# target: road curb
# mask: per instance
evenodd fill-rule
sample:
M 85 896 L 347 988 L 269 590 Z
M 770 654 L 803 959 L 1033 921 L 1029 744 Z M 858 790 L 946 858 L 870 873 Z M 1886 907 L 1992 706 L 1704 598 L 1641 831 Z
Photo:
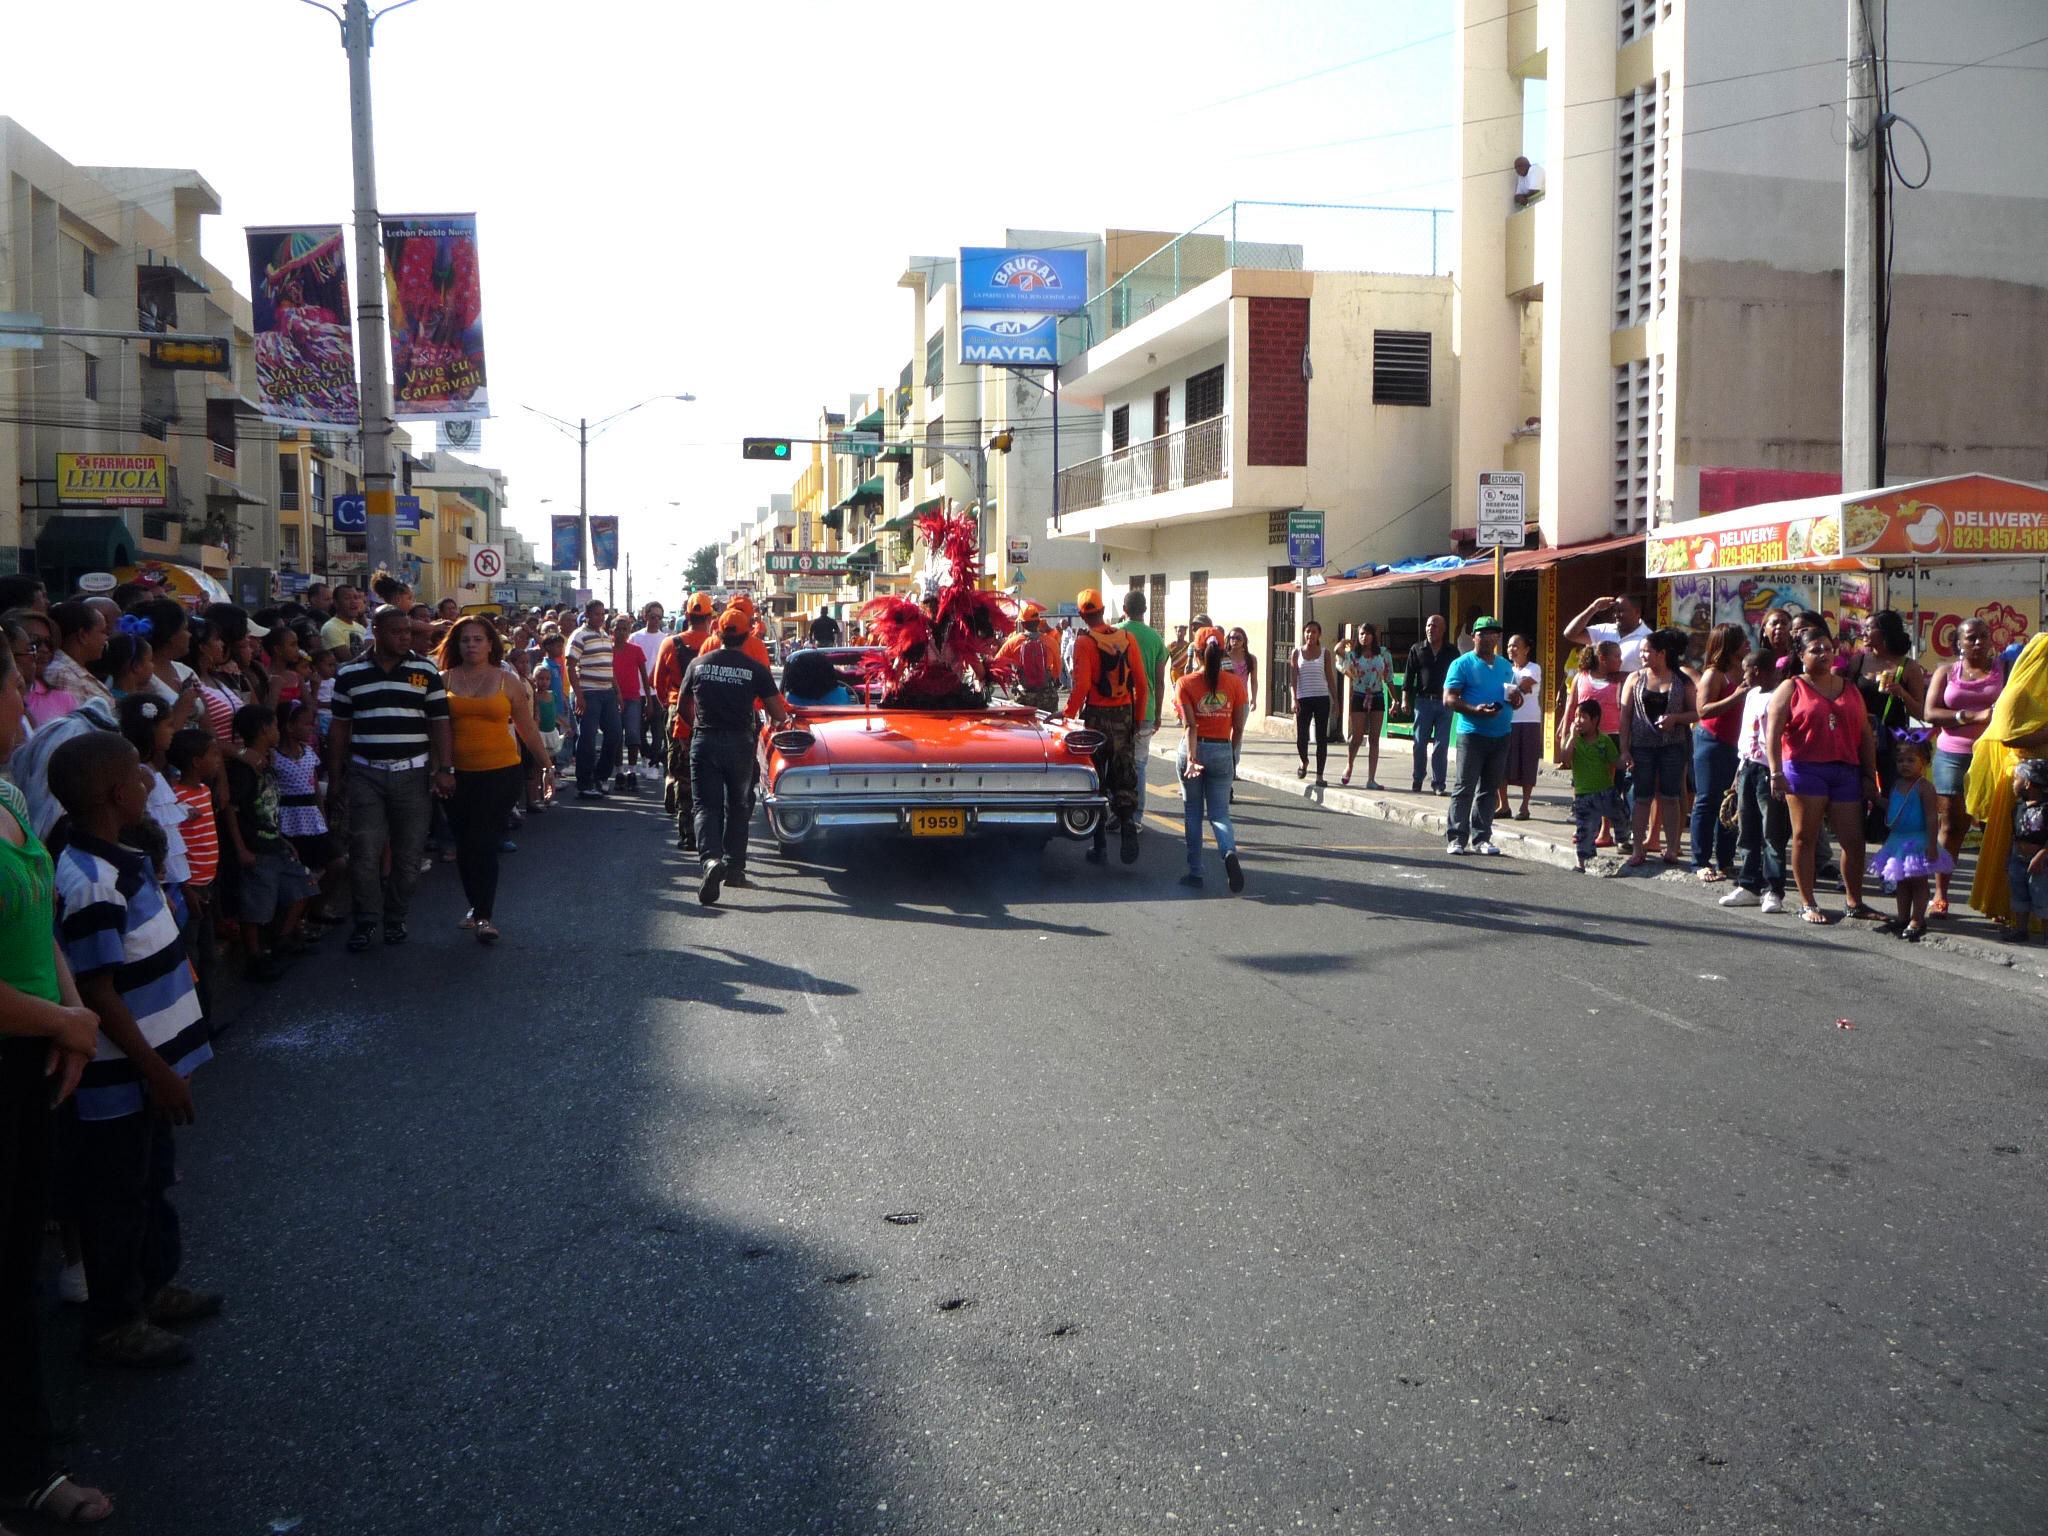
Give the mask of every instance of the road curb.
M 1433 805 L 1449 806 L 1446 799 L 1423 805 L 1378 793 L 1333 786 L 1318 788 L 1314 783 L 1255 765 L 1239 764 L 1237 779 L 1341 813 L 1446 834 L 1447 814 Z M 1931 928 L 1920 948 L 2048 981 L 2048 945 L 2036 943 L 2017 950 L 1995 942 L 1947 933 Z M 1495 821 L 1494 840 L 1505 855 L 1576 872 L 1576 846 L 1551 837 L 1513 830 L 1513 825 Z M 1688 872 L 1664 870 L 1645 877 L 1628 875 L 1619 858 L 1601 857 L 1587 874 L 1597 878 L 1631 878 L 1674 899 L 1688 899 L 1700 887 Z M 1170 763 L 1176 759 L 1178 736 L 1171 746 L 1155 740 L 1151 756 Z M 1837 921 L 1822 932 L 1855 932 L 1862 926 Z

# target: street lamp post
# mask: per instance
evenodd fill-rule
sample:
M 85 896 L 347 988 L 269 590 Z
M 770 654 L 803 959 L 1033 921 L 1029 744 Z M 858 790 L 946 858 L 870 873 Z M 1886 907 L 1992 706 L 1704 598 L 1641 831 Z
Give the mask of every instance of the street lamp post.
M 590 440 L 626 416 L 656 401 L 672 399 L 683 402 L 695 402 L 695 394 L 685 393 L 656 395 L 594 423 L 583 417 L 573 423 L 529 405 L 522 405 L 523 409 L 541 417 L 566 434 L 576 437 L 579 450 L 579 588 L 589 590 L 589 518 L 587 500 L 587 453 Z

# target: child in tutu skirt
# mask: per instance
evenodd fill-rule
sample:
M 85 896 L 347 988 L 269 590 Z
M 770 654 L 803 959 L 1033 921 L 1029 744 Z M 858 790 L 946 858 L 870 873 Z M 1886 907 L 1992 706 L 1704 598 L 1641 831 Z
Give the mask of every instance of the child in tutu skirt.
M 1897 771 L 1888 805 L 1889 837 L 1868 859 L 1868 876 L 1894 884 L 1898 915 L 1897 921 L 1884 924 L 1881 931 L 1890 932 L 1909 942 L 1919 942 L 1924 935 L 1932 876 L 1953 871 L 1953 858 L 1938 842 L 1935 795 L 1927 774 L 1932 754 L 1926 743 L 1913 738 L 1901 738 L 1896 747 Z

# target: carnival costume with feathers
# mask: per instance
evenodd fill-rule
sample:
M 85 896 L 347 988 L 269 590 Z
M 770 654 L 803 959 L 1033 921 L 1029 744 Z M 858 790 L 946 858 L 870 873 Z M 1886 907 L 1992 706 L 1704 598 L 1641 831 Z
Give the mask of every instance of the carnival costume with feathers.
M 983 702 L 976 685 L 992 674 L 1006 681 L 992 661 L 1003 640 L 1017 627 L 1012 601 L 1006 594 L 978 590 L 973 573 L 979 558 L 979 533 L 975 517 L 933 510 L 918 516 L 913 527 L 931 551 L 923 583 L 922 602 L 891 595 L 874 598 L 859 611 L 883 653 L 877 668 L 896 703 L 934 707 L 956 703 L 976 708 Z

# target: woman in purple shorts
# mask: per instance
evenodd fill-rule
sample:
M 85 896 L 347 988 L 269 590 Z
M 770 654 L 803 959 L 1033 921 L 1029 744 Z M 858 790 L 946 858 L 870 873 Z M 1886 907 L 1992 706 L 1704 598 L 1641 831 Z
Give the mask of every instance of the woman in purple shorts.
M 1801 659 L 1802 672 L 1777 687 L 1768 710 L 1768 747 L 1773 795 L 1788 802 L 1792 831 L 1794 876 L 1802 905 L 1801 917 L 1809 923 L 1825 924 L 1828 919 L 1815 902 L 1815 853 L 1824 817 L 1840 843 L 1849 917 L 1877 922 L 1882 915 L 1862 902 L 1864 863 L 1864 806 L 1877 798 L 1875 739 L 1861 694 L 1833 669 L 1837 646 L 1825 625 L 1809 632 Z

